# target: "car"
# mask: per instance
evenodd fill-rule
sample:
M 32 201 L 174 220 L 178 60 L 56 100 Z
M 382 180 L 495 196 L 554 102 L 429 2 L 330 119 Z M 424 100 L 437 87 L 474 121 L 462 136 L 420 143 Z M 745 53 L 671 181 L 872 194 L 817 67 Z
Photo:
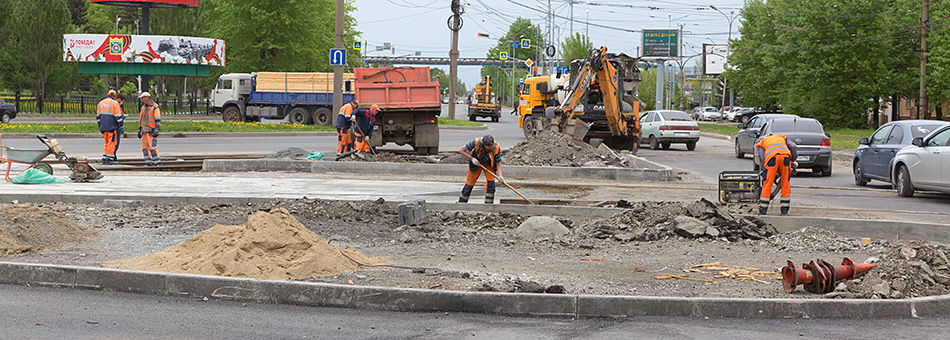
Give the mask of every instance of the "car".
M 445 97 L 442 97 L 442 104 L 449 104 L 449 98 L 447 96 L 443 96 Z
M 640 123 L 640 138 L 641 142 L 648 142 L 652 150 L 656 150 L 660 148 L 667 149 L 674 143 L 685 143 L 688 150 L 694 150 L 700 137 L 700 131 L 698 125 L 689 115 L 682 111 L 666 110 L 644 112 L 641 116 Z
M 898 151 L 910 145 L 913 139 L 925 137 L 934 131 L 948 124 L 942 121 L 930 120 L 907 120 L 887 123 L 878 128 L 869 138 L 861 138 L 853 159 L 853 172 L 856 186 L 865 186 L 872 180 L 884 181 L 893 184 L 892 173 L 890 169 L 891 163 Z
M 752 108 L 740 108 L 733 113 L 733 122 L 740 122 L 745 123 L 749 121 L 753 116 L 764 113 L 782 113 L 780 112 L 768 112 L 762 111 Z
M 735 137 L 735 154 L 737 158 L 744 158 L 746 154 L 750 154 L 754 152 L 757 139 L 750 136 L 753 132 L 759 135 L 762 133 L 762 129 L 768 120 L 779 118 L 798 118 L 798 115 L 784 114 L 762 114 L 752 118 L 749 122 L 737 124 L 740 130 Z
M 813 118 L 796 118 L 773 118 L 766 122 L 760 133 L 752 132 L 750 136 L 757 139 L 756 143 L 763 138 L 775 134 L 784 135 L 790 140 L 797 144 L 797 156 L 795 160 L 798 164 L 795 173 L 800 169 L 811 169 L 813 173 L 818 173 L 824 177 L 832 176 L 832 154 L 829 134 L 825 133 L 821 123 Z M 762 161 L 754 151 L 754 170 L 762 169 Z
M 945 125 L 926 136 L 914 138 L 911 142 L 911 146 L 906 147 L 897 152 L 890 166 L 891 177 L 900 197 L 912 197 L 917 190 L 927 190 L 950 193 L 950 125 Z
M 13 119 L 17 117 L 17 109 L 15 105 L 6 103 L 1 97 L 0 99 L 0 118 L 2 123 L 7 124 Z
M 731 120 L 729 121 L 734 121 L 735 115 L 739 110 L 744 109 L 741 107 L 735 106 L 725 110 L 724 112 L 726 119 Z
M 702 120 L 717 121 L 721 119 L 721 115 L 718 110 L 714 107 L 697 107 L 693 109 L 692 115 L 694 120 Z

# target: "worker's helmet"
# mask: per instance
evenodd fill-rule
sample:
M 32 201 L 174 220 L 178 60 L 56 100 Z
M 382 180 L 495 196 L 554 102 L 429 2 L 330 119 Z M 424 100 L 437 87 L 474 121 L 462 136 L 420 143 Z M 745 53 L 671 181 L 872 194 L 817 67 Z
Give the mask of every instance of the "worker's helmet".
M 138 97 L 138 98 L 142 98 L 147 97 L 151 98 L 151 97 L 150 93 L 146 91 L 147 92 L 142 92 Z
M 357 100 L 353 100 L 351 103 L 351 105 L 355 106 L 353 107 L 357 107 L 359 106 L 359 102 Z
M 495 141 L 492 135 L 485 135 L 485 136 L 481 138 L 480 142 L 482 147 L 489 148 L 493 147 L 495 143 Z
M 117 93 L 115 90 L 109 90 L 107 93 L 107 97 L 114 98 L 116 97 Z
M 373 110 L 378 111 L 379 109 L 379 108 L 377 104 L 372 104 L 374 105 L 371 105 L 370 109 Z

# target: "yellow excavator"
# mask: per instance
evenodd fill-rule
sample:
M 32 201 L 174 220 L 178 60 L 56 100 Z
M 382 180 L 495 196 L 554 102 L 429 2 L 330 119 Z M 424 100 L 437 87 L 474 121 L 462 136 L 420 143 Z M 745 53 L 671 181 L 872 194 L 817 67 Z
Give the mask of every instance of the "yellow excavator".
M 599 140 L 611 148 L 629 150 L 636 153 L 639 147 L 639 111 L 641 104 L 636 95 L 637 86 L 642 79 L 637 65 L 638 59 L 621 54 L 617 55 L 608 54 L 606 47 L 590 50 L 586 59 L 571 62 L 572 81 L 569 86 L 564 87 L 565 77 L 545 76 L 526 79 L 522 92 L 519 107 L 520 123 L 527 136 L 542 130 L 550 130 L 571 135 L 588 143 L 595 139 Z
M 468 116 L 470 121 L 475 121 L 477 117 L 485 117 L 489 118 L 494 122 L 498 122 L 501 115 L 501 106 L 496 101 L 496 97 L 492 91 L 492 87 L 490 75 L 486 75 L 474 89 L 469 101 Z

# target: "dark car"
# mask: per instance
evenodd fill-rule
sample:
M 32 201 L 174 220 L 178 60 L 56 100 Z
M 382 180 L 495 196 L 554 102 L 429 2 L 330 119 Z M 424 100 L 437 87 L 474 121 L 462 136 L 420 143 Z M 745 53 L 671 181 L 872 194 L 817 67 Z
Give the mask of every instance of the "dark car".
M 6 103 L 1 97 L 0 100 L 0 116 L 2 123 L 6 124 L 16 117 L 17 113 L 17 109 L 16 109 L 15 105 Z
M 747 123 L 737 125 L 740 130 L 735 137 L 735 153 L 737 158 L 744 158 L 745 154 L 749 153 L 749 154 L 753 153 L 757 138 L 750 137 L 750 134 L 754 132 L 761 135 L 762 129 L 768 120 L 779 118 L 797 118 L 797 115 L 785 114 L 761 114 L 754 117 Z
M 830 136 L 824 132 L 822 124 L 817 120 L 809 118 L 778 118 L 767 121 L 761 133 L 753 133 L 752 136 L 760 139 L 773 134 L 784 135 L 790 140 L 797 144 L 797 169 L 811 169 L 813 173 L 818 173 L 826 177 L 832 175 L 832 166 Z M 755 155 L 755 169 L 761 169 L 762 161 Z
M 914 138 L 921 138 L 947 124 L 946 122 L 931 120 L 906 120 L 884 124 L 873 133 L 870 138 L 862 138 L 856 151 L 853 162 L 853 170 L 856 185 L 865 186 L 871 179 L 893 183 L 890 172 L 891 163 L 898 151 L 911 144 Z
M 736 112 L 733 119 L 734 122 L 738 122 L 747 123 L 754 117 L 763 114 L 783 114 L 782 110 L 765 110 L 750 108 L 745 108 Z

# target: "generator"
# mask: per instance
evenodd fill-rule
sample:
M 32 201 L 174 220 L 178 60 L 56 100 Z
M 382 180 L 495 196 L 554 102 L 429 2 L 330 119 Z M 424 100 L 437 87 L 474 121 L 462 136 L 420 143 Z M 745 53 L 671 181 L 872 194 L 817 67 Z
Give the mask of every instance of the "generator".
M 722 171 L 719 175 L 719 203 L 751 203 L 758 202 L 762 183 L 761 171 Z

